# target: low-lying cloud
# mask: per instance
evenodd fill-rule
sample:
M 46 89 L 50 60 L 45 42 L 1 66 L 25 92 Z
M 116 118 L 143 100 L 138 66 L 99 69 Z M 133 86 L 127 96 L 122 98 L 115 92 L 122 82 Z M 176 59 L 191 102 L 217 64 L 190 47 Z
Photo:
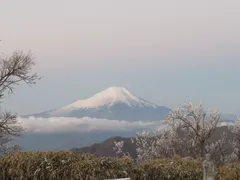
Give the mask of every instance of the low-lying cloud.
M 23 118 L 19 117 L 18 120 L 21 124 L 25 130 L 25 132 L 34 133 L 60 133 L 77 132 L 82 133 L 80 132 L 102 131 L 130 131 L 146 129 L 154 129 L 161 126 L 161 121 L 148 122 L 144 121 L 140 121 L 130 122 L 121 120 L 117 120 L 99 119 L 86 117 L 84 118 L 78 118 L 62 117 L 40 118 L 31 117 L 29 118 Z

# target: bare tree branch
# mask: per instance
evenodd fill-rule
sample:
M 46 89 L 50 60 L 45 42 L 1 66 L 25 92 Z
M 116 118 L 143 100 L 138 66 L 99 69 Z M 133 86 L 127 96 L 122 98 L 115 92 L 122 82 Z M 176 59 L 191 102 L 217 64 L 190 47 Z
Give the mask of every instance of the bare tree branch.
M 0 59 L 0 98 L 4 98 L 5 92 L 12 93 L 13 93 L 15 87 L 21 83 L 23 82 L 24 83 L 31 86 L 31 85 L 36 83 L 37 80 L 42 79 L 35 73 L 31 73 L 32 69 L 33 68 L 35 64 L 34 59 L 31 53 L 25 54 L 24 53 L 20 51 L 16 51 L 9 57 L 5 57 L 1 56 Z M 12 114 L 9 112 L 1 112 L 0 115 L 0 152 L 10 151 L 10 150 L 14 149 L 12 145 L 10 149 L 8 145 L 8 144 L 12 139 L 12 137 L 16 136 L 20 136 L 23 129 L 17 120 L 17 116 L 16 114 Z
M 175 131 L 176 127 L 176 126 L 181 128 L 182 132 L 184 132 L 184 136 L 181 137 L 184 138 L 188 137 L 188 141 L 192 141 L 193 146 L 188 148 L 192 152 L 192 148 L 194 148 L 196 152 L 200 153 L 199 154 L 199 157 L 204 157 L 205 155 L 205 148 L 207 140 L 211 137 L 212 134 L 215 130 L 220 124 L 220 116 L 218 111 L 209 111 L 209 115 L 207 114 L 202 105 L 197 105 L 199 106 L 194 105 L 190 102 L 186 102 L 186 103 L 180 106 L 171 112 L 168 116 L 168 122 L 167 120 L 168 125 L 172 127 L 172 131 Z

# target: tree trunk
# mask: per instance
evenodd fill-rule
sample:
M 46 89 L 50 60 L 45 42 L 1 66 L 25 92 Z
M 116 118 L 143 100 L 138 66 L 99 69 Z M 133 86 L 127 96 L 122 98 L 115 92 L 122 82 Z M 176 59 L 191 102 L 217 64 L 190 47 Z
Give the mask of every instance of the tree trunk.
M 205 157 L 205 142 L 200 142 L 200 157 L 203 158 Z

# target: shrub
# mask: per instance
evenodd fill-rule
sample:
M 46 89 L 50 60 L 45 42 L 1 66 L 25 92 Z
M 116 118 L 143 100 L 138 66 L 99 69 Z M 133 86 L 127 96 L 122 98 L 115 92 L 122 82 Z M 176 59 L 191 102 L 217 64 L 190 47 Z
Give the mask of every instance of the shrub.
M 200 161 L 194 160 L 190 160 L 182 159 L 179 157 L 175 157 L 171 159 L 164 159 L 154 160 L 150 162 L 147 162 L 142 165 L 144 168 L 146 175 L 146 179 L 157 180 L 199 180 L 203 179 L 202 170 L 202 164 Z
M 133 177 L 133 179 L 139 179 L 140 170 L 134 167 L 134 163 L 131 159 L 121 158 L 123 159 L 111 158 L 97 158 L 93 155 L 87 154 L 80 154 L 69 152 L 36 152 L 32 153 L 26 152 L 20 152 L 5 156 L 0 158 L 0 180 L 6 180 L 10 179 L 17 180 L 25 179 L 34 180 L 46 180 L 61 179 L 72 180 L 76 179 L 81 180 L 99 180 L 109 178 Z
M 227 165 L 224 166 L 219 168 L 217 178 L 219 180 L 239 180 L 240 178 L 240 165 L 239 163 L 236 163 Z
M 126 158 L 105 158 L 107 157 L 97 158 L 96 156 L 88 154 L 80 154 L 72 152 L 65 152 L 18 152 L 0 157 L 0 179 L 3 180 L 101 180 L 108 179 L 129 177 L 133 180 L 202 180 L 202 161 L 190 159 L 183 159 L 179 157 L 174 157 L 171 159 L 160 159 L 147 162 L 140 164 L 136 164 L 132 159 Z M 231 164 L 218 168 L 217 180 L 235 180 L 240 179 L 240 163 L 238 164 Z

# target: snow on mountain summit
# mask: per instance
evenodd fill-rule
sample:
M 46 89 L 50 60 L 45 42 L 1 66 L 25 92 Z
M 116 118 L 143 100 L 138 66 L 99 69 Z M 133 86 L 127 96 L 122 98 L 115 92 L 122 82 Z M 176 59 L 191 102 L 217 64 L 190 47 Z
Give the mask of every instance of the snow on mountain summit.
M 95 95 L 87 99 L 83 100 L 79 100 L 69 105 L 59 108 L 62 110 L 84 109 L 99 108 L 104 107 L 108 107 L 108 108 L 115 104 L 119 103 L 123 103 L 126 104 L 131 107 L 144 107 L 144 106 L 156 108 L 156 105 L 153 104 L 147 101 L 135 96 L 126 89 L 123 87 L 110 87 Z
M 91 97 L 87 99 L 83 100 L 78 100 L 73 103 L 57 109 L 46 111 L 40 113 L 29 115 L 23 117 L 32 117 L 30 116 L 47 118 L 52 117 L 72 117 L 79 118 L 88 117 L 100 119 L 122 120 L 131 121 L 149 121 L 160 120 L 164 119 L 171 110 L 171 109 L 163 106 L 159 106 L 138 97 L 129 92 L 128 90 L 123 87 L 110 87 Z

